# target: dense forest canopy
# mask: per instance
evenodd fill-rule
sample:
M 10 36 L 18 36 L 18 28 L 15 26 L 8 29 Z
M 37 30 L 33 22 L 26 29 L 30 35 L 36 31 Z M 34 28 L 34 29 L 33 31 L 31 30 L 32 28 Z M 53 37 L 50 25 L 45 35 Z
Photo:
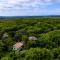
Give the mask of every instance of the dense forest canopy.
M 5 19 L 2 20 L 1 18 L 0 23 L 0 60 L 60 60 L 60 18 L 58 17 L 59 18 L 55 17 L 57 18 L 53 17 L 49 17 L 45 18 L 41 17 L 42 18 L 22 18 L 10 19 L 12 20 L 8 19 L 3 20 Z M 14 44 L 17 42 L 15 36 L 16 35 L 20 36 L 19 37 L 19 40 L 24 42 L 24 45 L 21 51 L 15 51 L 12 49 Z M 34 36 L 38 39 L 36 40 L 32 41 L 34 40 L 29 40 L 29 36 Z M 6 36 L 6 37 L 4 36 L 5 34 Z

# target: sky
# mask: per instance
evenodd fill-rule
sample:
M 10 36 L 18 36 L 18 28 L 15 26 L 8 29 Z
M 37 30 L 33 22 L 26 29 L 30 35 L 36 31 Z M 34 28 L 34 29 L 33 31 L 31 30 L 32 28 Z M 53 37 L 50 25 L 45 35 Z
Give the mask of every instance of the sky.
M 36 16 L 49 15 L 60 15 L 60 0 L 0 0 L 0 16 Z

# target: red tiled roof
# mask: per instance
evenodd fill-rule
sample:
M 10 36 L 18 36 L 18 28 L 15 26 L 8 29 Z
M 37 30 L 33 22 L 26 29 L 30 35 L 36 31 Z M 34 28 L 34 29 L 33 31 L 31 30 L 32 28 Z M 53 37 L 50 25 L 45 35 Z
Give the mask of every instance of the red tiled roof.
M 19 49 L 20 48 L 24 45 L 22 44 L 24 43 L 18 42 L 15 44 L 15 48 Z

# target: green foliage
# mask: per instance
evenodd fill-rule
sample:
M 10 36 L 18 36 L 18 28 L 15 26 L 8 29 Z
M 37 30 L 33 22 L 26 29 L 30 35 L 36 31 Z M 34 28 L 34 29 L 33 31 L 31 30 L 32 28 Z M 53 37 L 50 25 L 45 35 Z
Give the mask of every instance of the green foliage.
M 50 50 L 43 48 L 45 49 L 35 48 L 31 48 L 31 49 L 27 51 L 26 55 L 25 60 L 52 60 L 53 59 L 53 55 L 50 51 Z
M 4 56 L 1 60 L 60 60 L 60 46 L 59 48 L 55 48 L 50 50 L 51 49 L 41 48 L 31 48 L 28 50 L 17 52 L 13 52 L 15 51 L 10 52 L 8 55 Z
M 1 20 L 0 23 L 0 60 L 59 60 L 60 58 L 60 47 L 59 49 L 60 45 L 60 18 L 19 18 L 17 19 L 13 20 L 15 19 L 9 20 Z M 16 43 L 15 34 L 19 35 L 19 39 L 23 41 L 24 43 L 23 51 L 17 52 L 12 51 L 12 46 Z M 32 35 L 37 37 L 37 40 L 35 41 L 29 41 L 28 37 Z M 3 35 L 6 31 L 7 32 L 9 36 L 8 37 L 3 39 Z M 24 51 L 25 48 L 25 53 Z
M 54 48 L 52 51 L 54 55 L 54 57 L 52 57 L 56 60 L 60 60 L 60 47 L 58 48 Z
M 4 50 L 4 44 L 1 40 L 0 43 L 0 59 L 1 57 L 4 53 L 3 54 Z
M 59 47 L 60 45 L 60 30 L 54 30 L 56 31 L 52 31 L 45 34 L 41 34 L 39 39 L 38 44 L 42 47 L 50 48 Z

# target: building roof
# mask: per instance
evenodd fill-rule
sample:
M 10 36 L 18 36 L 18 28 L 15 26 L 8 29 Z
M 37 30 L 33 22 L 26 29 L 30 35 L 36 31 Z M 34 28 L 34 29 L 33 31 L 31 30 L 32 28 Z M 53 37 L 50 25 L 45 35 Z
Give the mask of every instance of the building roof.
M 8 37 L 8 33 L 4 33 L 3 36 L 3 38 Z
M 29 39 L 30 40 L 36 40 L 38 39 L 34 36 L 30 36 Z
M 23 44 L 22 42 L 17 42 L 14 46 L 13 44 L 13 49 L 16 50 L 20 48 L 22 48 Z

